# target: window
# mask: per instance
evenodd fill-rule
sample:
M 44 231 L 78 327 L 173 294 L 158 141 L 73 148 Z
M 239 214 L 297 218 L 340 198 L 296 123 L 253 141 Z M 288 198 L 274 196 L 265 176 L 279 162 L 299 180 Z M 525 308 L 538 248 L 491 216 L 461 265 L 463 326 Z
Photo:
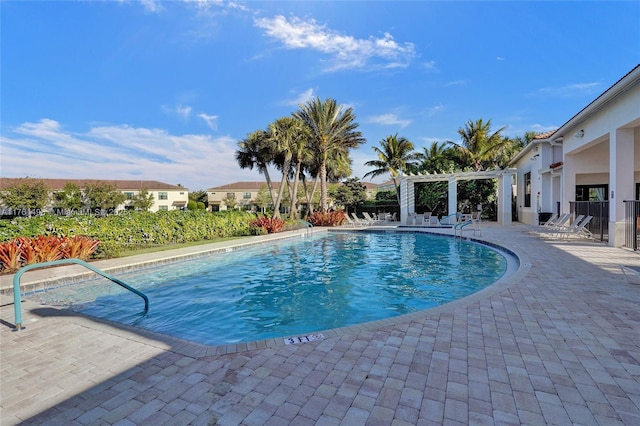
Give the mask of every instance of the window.
M 251 199 L 251 193 L 249 192 L 244 192 L 243 197 L 245 199 Z
M 129 200 L 133 199 L 134 193 L 132 192 L 124 192 L 125 195 L 127 200 Z
M 576 185 L 576 196 L 575 201 L 608 201 L 608 184 L 602 184 L 598 185 Z
M 235 199 L 235 193 L 231 192 L 229 193 L 227 193 L 227 198 L 231 198 Z
M 158 208 L 159 211 L 168 211 L 168 206 L 166 205 L 160 205 Z
M 167 200 L 168 198 L 168 193 L 166 192 L 159 192 L 158 195 L 158 199 L 161 200 Z
M 524 174 L 524 207 L 531 207 L 531 172 L 529 172 Z

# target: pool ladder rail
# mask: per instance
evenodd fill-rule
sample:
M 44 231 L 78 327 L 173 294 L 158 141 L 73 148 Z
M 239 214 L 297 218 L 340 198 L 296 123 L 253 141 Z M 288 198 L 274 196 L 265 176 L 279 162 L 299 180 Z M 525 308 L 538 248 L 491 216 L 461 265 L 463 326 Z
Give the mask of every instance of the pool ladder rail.
M 20 287 L 20 279 L 23 274 L 29 270 L 66 264 L 77 264 L 85 267 L 117 284 L 141 297 L 144 301 L 144 313 L 147 313 L 149 305 L 148 297 L 138 290 L 128 285 L 122 281 L 108 274 L 80 259 L 72 258 L 68 259 L 64 259 L 27 265 L 18 270 L 14 276 L 13 281 L 13 289 L 15 320 L 15 330 L 22 330 L 22 313 Z
M 302 219 L 299 219 L 298 221 L 301 225 L 305 227 L 306 233 L 307 236 L 311 234 L 312 233 L 313 225 L 313 224 L 309 222 Z

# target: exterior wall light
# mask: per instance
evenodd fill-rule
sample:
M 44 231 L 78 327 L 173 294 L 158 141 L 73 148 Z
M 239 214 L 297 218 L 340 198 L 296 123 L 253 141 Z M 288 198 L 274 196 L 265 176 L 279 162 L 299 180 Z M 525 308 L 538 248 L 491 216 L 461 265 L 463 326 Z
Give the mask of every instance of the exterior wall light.
M 584 137 L 584 130 L 582 129 L 580 130 L 574 134 L 575 139 L 576 138 L 580 138 Z

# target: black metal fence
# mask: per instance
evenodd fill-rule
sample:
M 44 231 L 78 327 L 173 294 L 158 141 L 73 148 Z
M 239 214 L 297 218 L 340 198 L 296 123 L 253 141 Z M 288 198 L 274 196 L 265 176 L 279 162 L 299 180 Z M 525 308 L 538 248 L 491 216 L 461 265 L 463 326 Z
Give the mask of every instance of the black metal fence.
M 625 208 L 625 239 L 624 246 L 632 249 L 636 252 L 640 246 L 640 201 L 636 200 L 624 200 Z
M 570 212 L 574 218 L 577 215 L 593 216 L 593 219 L 588 223 L 586 227 L 592 234 L 595 239 L 600 239 L 600 241 L 608 241 L 609 237 L 608 233 L 609 215 L 609 201 L 577 201 L 575 202 L 570 202 Z

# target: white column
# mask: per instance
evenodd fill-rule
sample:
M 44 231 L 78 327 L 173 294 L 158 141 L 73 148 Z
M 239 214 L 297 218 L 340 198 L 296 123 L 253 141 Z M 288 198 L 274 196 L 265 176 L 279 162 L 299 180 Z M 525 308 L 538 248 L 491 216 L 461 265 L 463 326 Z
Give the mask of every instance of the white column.
M 575 200 L 576 172 L 575 157 L 572 155 L 564 155 L 563 173 L 562 175 L 560 212 L 561 214 L 570 212 L 570 202 Z
M 408 215 L 407 208 L 407 180 L 401 177 L 400 186 L 400 224 L 406 224 L 406 220 Z
M 449 215 L 457 213 L 457 182 L 454 177 L 450 177 L 448 183 L 448 211 Z
M 632 200 L 635 198 L 634 183 L 634 146 L 633 129 L 617 129 L 610 134 L 609 197 L 609 245 L 615 247 L 621 247 L 624 243 L 625 209 L 623 200 Z
M 415 204 L 414 183 L 408 180 L 409 179 L 402 178 L 400 184 L 400 223 L 406 226 L 408 216 L 415 212 Z
M 497 222 L 502 225 L 510 226 L 512 223 L 512 173 L 506 173 L 498 178 L 497 199 L 498 199 L 497 214 Z
M 415 212 L 415 183 L 412 181 L 408 181 L 407 184 L 407 208 L 406 208 L 408 215 L 413 215 Z

